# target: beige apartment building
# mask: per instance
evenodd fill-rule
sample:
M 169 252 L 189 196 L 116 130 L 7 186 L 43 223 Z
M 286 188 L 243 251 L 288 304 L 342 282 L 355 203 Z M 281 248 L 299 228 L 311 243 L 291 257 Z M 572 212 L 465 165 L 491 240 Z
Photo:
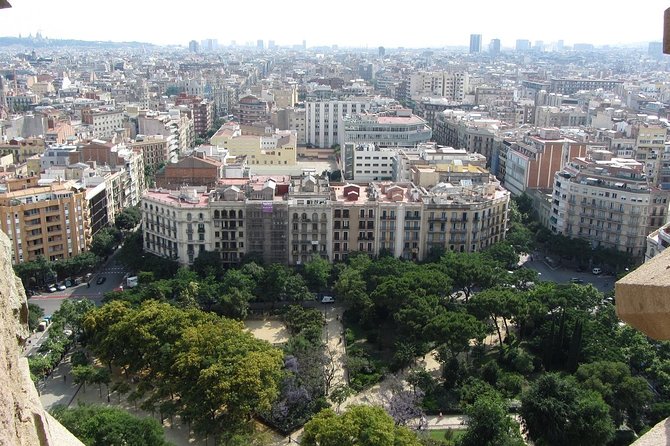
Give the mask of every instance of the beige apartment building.
M 12 260 L 15 264 L 34 260 L 41 256 L 52 261 L 69 258 L 87 250 L 91 240 L 89 212 L 84 190 L 76 187 L 74 182 L 56 182 L 43 186 L 34 185 L 35 178 L 6 182 L 6 192 L 0 193 L 0 228 L 9 236 L 12 246 Z
M 273 165 L 292 166 L 297 163 L 297 136 L 294 131 L 286 130 L 276 130 L 272 133 L 260 135 L 243 134 L 240 126 L 236 123 L 225 123 L 210 140 L 210 144 L 225 148 L 233 156 L 246 156 L 249 165 Z
M 164 164 L 168 161 L 169 153 L 168 139 L 161 135 L 144 136 L 138 135 L 134 143 L 130 143 L 129 147 L 134 151 L 139 151 L 142 155 L 144 162 L 144 167 L 150 166 L 155 169 Z
M 205 188 L 183 188 L 177 191 L 153 190 L 144 195 L 141 206 L 144 217 L 145 251 L 173 258 L 184 264 L 191 264 L 200 252 L 219 251 L 222 263 L 235 264 L 244 255 L 257 255 L 268 261 L 302 265 L 318 256 L 335 262 L 344 260 L 353 252 L 364 252 L 372 256 L 384 253 L 410 260 L 424 260 L 431 250 L 437 248 L 462 252 L 478 251 L 505 238 L 510 194 L 492 179 L 482 184 L 456 183 L 439 183 L 431 187 L 420 187 L 408 182 L 385 182 L 328 184 L 325 179 L 307 174 L 294 177 L 264 177 L 224 180 L 212 191 Z
M 5 143 L 0 144 L 0 154 L 4 155 L 9 154 L 13 155 L 14 161 L 16 163 L 23 163 L 30 157 L 34 155 L 40 155 L 44 153 L 46 149 L 46 144 L 43 138 L 26 138 L 16 137 Z
M 635 160 L 615 158 L 608 151 L 596 151 L 588 158 L 576 158 L 563 169 L 555 175 L 552 200 L 552 213 L 549 220 L 549 228 L 552 232 L 588 240 L 594 248 L 600 246 L 624 251 L 636 257 L 642 258 L 645 254 L 647 236 L 659 227 L 667 222 L 670 191 L 661 189 L 649 184 L 644 176 L 643 165 Z
M 634 151 L 635 155 L 635 159 L 644 165 L 644 171 L 648 179 L 653 184 L 658 184 L 661 180 L 661 172 L 663 164 L 663 158 L 665 147 L 665 142 L 667 135 L 667 128 L 660 125 L 650 125 L 642 122 L 637 128 L 637 134 Z

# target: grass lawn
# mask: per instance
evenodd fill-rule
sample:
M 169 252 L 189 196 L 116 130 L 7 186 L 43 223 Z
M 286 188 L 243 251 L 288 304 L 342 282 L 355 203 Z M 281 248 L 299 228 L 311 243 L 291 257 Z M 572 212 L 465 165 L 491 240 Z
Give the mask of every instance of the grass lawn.
M 433 430 L 428 430 L 429 438 L 436 440 L 441 441 L 445 439 L 445 432 L 450 430 L 454 434 L 451 440 L 456 440 L 460 438 L 460 437 L 464 435 L 465 431 L 464 429 L 437 429 Z

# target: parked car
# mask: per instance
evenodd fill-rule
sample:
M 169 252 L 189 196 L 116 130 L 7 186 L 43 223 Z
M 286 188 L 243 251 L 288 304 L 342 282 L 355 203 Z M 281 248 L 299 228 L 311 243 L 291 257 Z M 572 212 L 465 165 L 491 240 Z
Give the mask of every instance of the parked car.
M 53 293 L 57 291 L 57 289 L 55 285 L 51 285 L 48 287 L 48 291 Z
M 334 297 L 326 295 L 324 295 L 321 299 L 321 303 L 325 303 L 323 304 L 330 303 L 334 303 L 335 301 Z
M 592 269 L 592 274 L 596 275 L 600 275 L 602 273 L 602 269 L 598 267 L 596 267 Z
M 101 285 L 102 284 L 106 281 L 106 277 L 105 276 L 101 276 L 97 278 L 96 283 L 97 285 Z
M 584 282 L 584 280 L 580 278 L 574 278 L 574 277 L 570 279 L 570 282 L 576 284 L 583 284 Z
M 66 289 L 67 288 L 65 284 L 60 284 L 57 286 L 58 290 L 62 291 Z

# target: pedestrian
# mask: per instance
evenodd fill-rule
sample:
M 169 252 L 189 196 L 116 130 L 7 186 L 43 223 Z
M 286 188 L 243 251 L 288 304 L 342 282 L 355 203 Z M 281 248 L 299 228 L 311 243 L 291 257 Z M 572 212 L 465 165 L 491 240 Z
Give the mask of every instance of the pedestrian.
M 442 419 L 443 415 L 442 412 L 439 412 L 439 419 Z
M 292 440 L 291 435 L 289 435 L 288 438 L 288 443 L 291 444 Z
M 67 377 L 66 373 L 65 375 L 64 373 L 63 376 L 64 383 L 66 383 Z

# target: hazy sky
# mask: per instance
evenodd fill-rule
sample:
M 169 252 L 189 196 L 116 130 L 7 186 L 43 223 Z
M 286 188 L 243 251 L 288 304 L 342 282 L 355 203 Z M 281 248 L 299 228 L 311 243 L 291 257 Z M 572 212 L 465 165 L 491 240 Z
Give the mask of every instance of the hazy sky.
M 49 38 L 72 38 L 86 40 L 141 41 L 153 43 L 187 45 L 188 41 L 214 38 L 224 45 L 233 40 L 240 44 L 259 39 L 273 40 L 279 45 L 294 45 L 306 38 L 308 46 L 337 44 L 341 46 L 432 47 L 469 44 L 469 34 L 482 34 L 484 50 L 492 38 L 500 38 L 503 47 L 513 47 L 516 39 L 541 40 L 547 43 L 561 39 L 568 45 L 575 43 L 611 44 L 656 41 L 662 38 L 663 12 L 670 2 L 660 0 L 647 0 L 636 2 L 619 2 L 599 0 L 474 0 L 405 1 L 391 0 L 288 1 L 268 0 L 232 1 L 218 0 L 117 0 L 111 1 L 89 0 L 10 0 L 13 9 L 0 11 L 0 36 L 34 35 L 38 31 Z

